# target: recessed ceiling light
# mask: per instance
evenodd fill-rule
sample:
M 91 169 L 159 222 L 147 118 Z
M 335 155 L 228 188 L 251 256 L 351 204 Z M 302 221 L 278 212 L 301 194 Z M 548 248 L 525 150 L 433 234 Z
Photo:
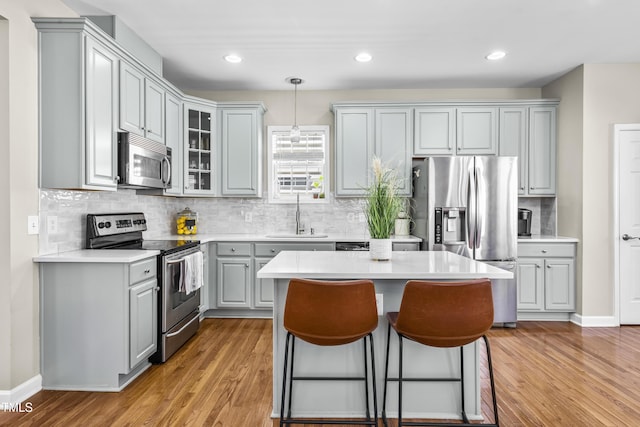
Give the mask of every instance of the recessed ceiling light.
M 364 63 L 372 60 L 372 56 L 368 53 L 364 52 L 360 53 L 354 58 L 357 62 L 359 62 Z
M 238 63 L 242 62 L 242 57 L 238 56 L 240 55 L 233 54 L 229 54 L 224 57 L 225 61 L 226 61 L 230 63 Z
M 503 58 L 506 56 L 506 52 L 502 51 L 496 51 L 492 52 L 486 56 L 486 59 L 491 60 L 498 60 Z

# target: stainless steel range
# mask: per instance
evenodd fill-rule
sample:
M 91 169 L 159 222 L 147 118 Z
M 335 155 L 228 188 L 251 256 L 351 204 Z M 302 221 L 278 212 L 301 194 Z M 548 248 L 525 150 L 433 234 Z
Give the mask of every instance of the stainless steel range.
M 200 242 L 196 240 L 143 240 L 142 232 L 148 230 L 144 213 L 111 213 L 109 214 L 87 214 L 86 249 L 124 249 L 155 250 L 159 251 L 157 277 L 160 290 L 158 297 L 158 350 L 149 360 L 154 363 L 163 363 L 199 330 L 200 289 L 190 292 L 184 289 L 185 264 L 188 258 L 199 260 L 197 253 L 201 254 Z

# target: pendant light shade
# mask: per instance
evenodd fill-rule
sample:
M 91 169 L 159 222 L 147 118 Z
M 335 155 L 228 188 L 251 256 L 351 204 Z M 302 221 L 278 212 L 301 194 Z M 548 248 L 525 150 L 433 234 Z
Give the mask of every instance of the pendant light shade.
M 297 89 L 298 85 L 303 83 L 302 79 L 296 77 L 292 77 L 287 79 L 288 82 L 294 85 L 294 123 L 291 129 L 290 134 L 290 138 L 291 142 L 300 142 L 300 130 L 297 124 Z

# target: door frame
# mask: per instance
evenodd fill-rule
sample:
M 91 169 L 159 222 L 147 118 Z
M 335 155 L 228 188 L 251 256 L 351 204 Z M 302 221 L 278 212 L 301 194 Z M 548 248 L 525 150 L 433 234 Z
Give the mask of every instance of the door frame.
M 613 222 L 613 231 L 614 265 L 614 318 L 615 326 L 620 326 L 620 296 L 621 292 L 620 273 L 620 236 L 621 234 L 619 217 L 620 211 L 620 196 L 619 198 L 620 184 L 619 176 L 620 170 L 620 163 L 619 159 L 620 151 L 620 134 L 624 131 L 640 131 L 640 124 L 614 124 L 612 127 L 613 153 Z

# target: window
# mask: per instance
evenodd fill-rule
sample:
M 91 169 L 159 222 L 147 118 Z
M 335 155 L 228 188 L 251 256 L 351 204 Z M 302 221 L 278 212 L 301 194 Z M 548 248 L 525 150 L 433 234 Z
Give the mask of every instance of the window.
M 325 194 L 329 189 L 329 169 L 328 150 L 329 126 L 300 126 L 300 139 L 297 143 L 290 140 L 290 126 L 268 126 L 268 185 L 269 201 L 275 203 L 295 203 L 299 194 L 300 202 L 311 203 L 323 203 L 327 201 Z

